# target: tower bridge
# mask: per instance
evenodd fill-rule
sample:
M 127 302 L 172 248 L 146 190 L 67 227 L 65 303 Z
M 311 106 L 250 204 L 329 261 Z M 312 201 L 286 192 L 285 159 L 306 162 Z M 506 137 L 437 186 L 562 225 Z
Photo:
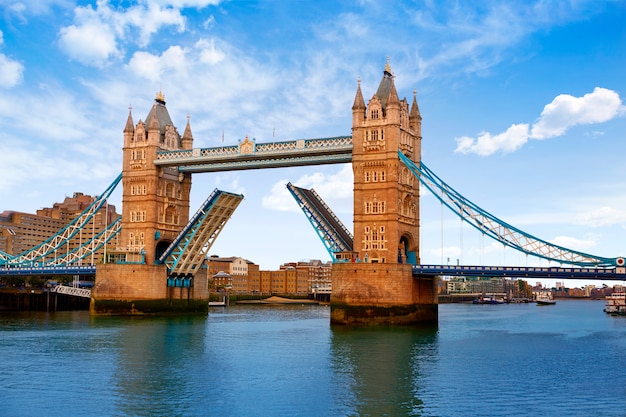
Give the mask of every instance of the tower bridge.
M 137 314 L 173 312 L 206 312 L 209 291 L 207 269 L 203 261 L 210 247 L 244 197 L 216 189 L 193 216 L 189 216 L 192 173 L 344 163 L 351 163 L 354 175 L 354 209 L 352 234 L 314 191 L 287 184 L 288 188 L 311 223 L 333 260 L 332 275 L 331 322 L 337 324 L 406 324 L 437 321 L 436 276 L 445 275 L 581 278 L 586 279 L 626 279 L 624 259 L 598 257 L 563 248 L 534 237 L 505 223 L 466 199 L 431 172 L 421 160 L 421 116 L 414 91 L 412 103 L 399 98 L 388 63 L 378 88 L 366 105 L 359 81 L 352 109 L 352 135 L 262 143 L 247 137 L 236 145 L 210 148 L 194 148 L 189 118 L 181 136 L 169 117 L 164 96 L 159 92 L 146 119 L 135 124 L 130 111 L 124 128 L 122 175 L 113 183 L 122 182 L 122 215 L 109 230 L 74 252 L 57 257 L 63 244 L 81 229 L 110 193 L 111 187 L 78 219 L 56 235 L 32 250 L 16 256 L 0 253 L 0 270 L 38 268 L 49 273 L 72 267 L 91 250 L 115 239 L 117 243 L 95 267 L 96 280 L 91 296 L 91 313 L 96 314 Z M 574 266 L 570 268 L 537 268 L 421 265 L 419 255 L 420 217 L 419 204 L 420 182 L 448 207 L 481 232 L 519 251 Z

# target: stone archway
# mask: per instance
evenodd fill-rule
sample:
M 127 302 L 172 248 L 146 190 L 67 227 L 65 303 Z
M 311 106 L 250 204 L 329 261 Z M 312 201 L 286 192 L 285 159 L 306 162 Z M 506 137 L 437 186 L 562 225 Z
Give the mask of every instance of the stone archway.
M 412 236 L 408 234 L 405 234 L 401 236 L 398 246 L 398 263 L 402 263 L 417 264 L 417 250 L 416 245 Z
M 161 256 L 171 244 L 173 242 L 171 242 L 167 240 L 164 240 L 157 242 L 155 249 L 155 261 L 159 259 Z

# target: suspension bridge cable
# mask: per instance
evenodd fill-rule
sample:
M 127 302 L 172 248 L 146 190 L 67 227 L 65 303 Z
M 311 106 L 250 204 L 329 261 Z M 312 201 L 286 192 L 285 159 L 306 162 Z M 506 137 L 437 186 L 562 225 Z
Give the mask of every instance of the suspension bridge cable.
M 401 160 L 429 191 L 451 210 L 478 230 L 504 245 L 534 256 L 559 263 L 589 267 L 612 267 L 616 266 L 623 267 L 625 263 L 624 257 L 611 258 L 595 256 L 556 245 L 540 239 L 510 225 L 482 209 L 467 199 L 443 181 L 421 161 L 419 167 L 399 150 L 398 155 Z

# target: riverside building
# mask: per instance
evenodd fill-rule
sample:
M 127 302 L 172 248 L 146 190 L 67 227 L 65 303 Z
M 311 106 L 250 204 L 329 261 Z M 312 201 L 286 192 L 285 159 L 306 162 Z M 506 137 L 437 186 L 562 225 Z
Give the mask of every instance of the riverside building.
M 0 215 L 0 251 L 13 255 L 17 255 L 37 246 L 61 230 L 82 213 L 94 201 L 94 197 L 79 192 L 75 192 L 72 197 L 65 197 L 64 201 L 55 203 L 50 207 L 39 209 L 35 214 L 12 211 L 3 211 Z M 87 242 L 94 236 L 101 232 L 113 221 L 119 216 L 114 205 L 105 205 L 95 214 L 88 225 L 70 241 L 68 246 L 64 248 L 64 252 L 70 252 Z M 91 258 L 82 261 L 93 264 L 101 262 L 104 252 L 103 247 Z M 113 248 L 116 244 L 110 241 L 109 248 Z

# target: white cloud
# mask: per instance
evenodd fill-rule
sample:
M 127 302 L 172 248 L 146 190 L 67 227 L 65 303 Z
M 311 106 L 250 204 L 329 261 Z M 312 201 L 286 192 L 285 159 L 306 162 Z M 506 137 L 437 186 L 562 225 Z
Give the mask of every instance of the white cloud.
M 518 150 L 530 139 L 546 139 L 562 135 L 572 126 L 607 122 L 625 112 L 625 109 L 617 92 L 603 88 L 596 87 L 593 92 L 577 98 L 570 95 L 563 94 L 556 97 L 550 104 L 546 105 L 537 121 L 529 131 L 529 124 L 513 124 L 506 132 L 495 135 L 483 131 L 477 138 L 463 136 L 455 139 L 457 146 L 454 152 L 466 154 L 473 153 L 482 156 L 488 156 L 498 152 L 509 153 Z M 599 132 L 594 132 L 592 136 L 600 136 Z
M 13 60 L 7 57 L 3 54 L 0 54 L 0 87 L 10 88 L 18 84 L 22 81 L 23 77 L 24 67 L 20 62 Z
M 191 7 L 199 9 L 212 5 L 219 5 L 223 0 L 151 0 L 151 3 L 163 7 L 169 7 L 182 8 Z
M 122 56 L 123 43 L 133 40 L 141 47 L 148 45 L 153 35 L 165 26 L 176 26 L 179 32 L 183 32 L 185 28 L 185 20 L 179 9 L 173 7 L 167 2 L 163 2 L 162 6 L 155 2 L 142 3 L 126 9 L 111 8 L 107 0 L 98 0 L 95 10 L 91 5 L 75 8 L 74 24 L 61 28 L 59 32 L 59 44 L 62 50 L 73 59 L 85 65 L 102 67 L 106 65 L 110 59 Z M 191 2 L 198 7 L 209 4 L 209 2 Z M 126 36 L 133 31 L 138 31 L 138 36 Z
M 331 174 L 327 174 L 319 172 L 305 175 L 294 181 L 291 181 L 293 185 L 301 188 L 310 189 L 314 189 L 315 191 L 335 213 L 340 212 L 347 212 L 351 213 L 353 209 L 352 203 L 353 178 L 351 164 L 345 164 L 339 172 Z M 289 181 L 285 179 L 277 181 L 271 188 L 270 195 L 263 197 L 262 202 L 262 206 L 266 208 L 278 211 L 299 211 L 299 208 L 286 186 Z
M 121 55 L 118 49 L 114 33 L 111 27 L 101 22 L 94 21 L 77 26 L 73 25 L 61 29 L 59 33 L 59 45 L 64 52 L 73 59 L 85 65 L 102 66 L 112 57 Z
M 11 59 L 0 52 L 0 87 L 10 88 L 20 83 L 23 78 L 24 66 L 20 62 Z M 3 32 L 0 29 L 0 47 L 3 47 L 4 41 Z
M 464 154 L 473 153 L 483 156 L 488 156 L 499 151 L 506 153 L 514 152 L 525 144 L 528 139 L 528 124 L 517 124 L 512 126 L 503 133 L 496 135 L 492 135 L 487 132 L 481 133 L 477 138 L 465 137 L 456 138 L 457 146 L 455 152 Z
M 143 47 L 149 43 L 152 35 L 158 32 L 163 26 L 178 26 L 178 32 L 183 32 L 185 27 L 185 20 L 178 9 L 174 9 L 166 5 L 162 7 L 152 2 L 146 5 L 138 5 L 131 8 L 125 13 L 109 11 L 120 25 L 137 28 L 140 32 L 139 41 L 139 45 Z
M 278 181 L 271 187 L 270 194 L 262 198 L 262 207 L 278 211 L 289 211 L 296 212 L 300 209 L 286 186 L 290 181 L 286 179 L 282 179 Z
M 568 236 L 558 236 L 552 239 L 551 243 L 565 248 L 569 248 L 573 250 L 584 251 L 595 247 L 597 243 L 595 239 L 583 240 Z
M 208 40 L 204 39 L 200 39 L 195 45 L 195 47 L 198 51 L 199 60 L 210 65 L 214 65 L 224 60 L 225 58 L 225 53 L 216 47 L 214 39 Z
M 159 81 L 164 73 L 173 72 L 180 76 L 184 76 L 186 65 L 186 52 L 179 46 L 171 46 L 159 56 L 141 51 L 135 53 L 129 62 L 128 67 L 135 74 L 152 81 Z
M 575 223 L 588 226 L 595 227 L 609 226 L 613 225 L 626 224 L 626 211 L 613 208 L 611 207 L 605 206 L 583 214 L 576 217 Z
M 614 91 L 603 88 L 596 87 L 592 93 L 585 94 L 582 98 L 564 94 L 559 95 L 549 104 L 545 106 L 539 118 L 531 130 L 531 138 L 538 139 L 544 139 L 562 135 L 571 127 L 578 125 L 601 123 L 610 120 L 618 115 L 623 110 L 621 100 L 618 94 Z

